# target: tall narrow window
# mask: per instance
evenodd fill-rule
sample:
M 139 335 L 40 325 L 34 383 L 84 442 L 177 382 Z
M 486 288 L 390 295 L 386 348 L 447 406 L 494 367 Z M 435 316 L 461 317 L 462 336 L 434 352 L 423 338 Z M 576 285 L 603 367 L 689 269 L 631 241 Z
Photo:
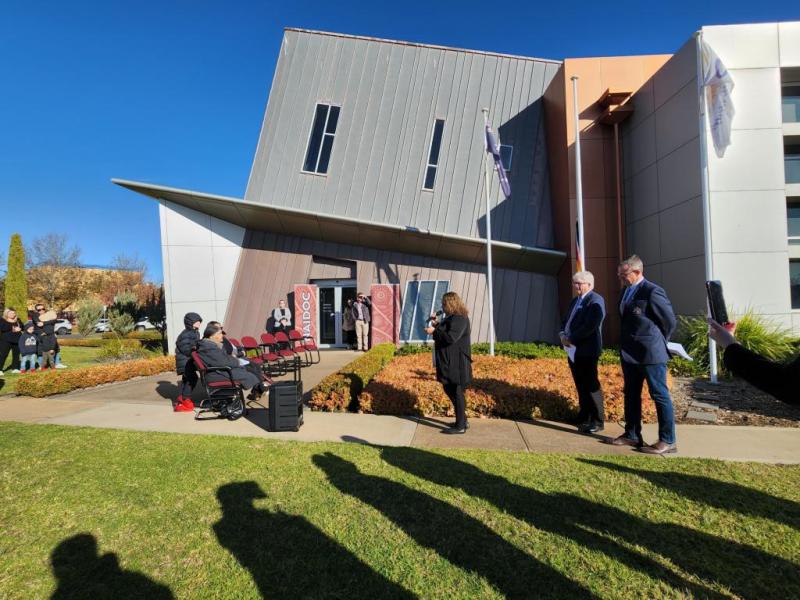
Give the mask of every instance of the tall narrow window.
M 449 290 L 449 280 L 427 280 L 425 281 L 408 281 L 402 307 L 399 338 L 403 342 L 425 341 L 430 339 L 424 330 L 427 325 L 429 316 L 441 308 L 442 296 Z
M 444 124 L 444 120 L 436 119 L 433 128 L 424 181 L 423 189 L 429 190 L 433 190 L 439 159 Z
M 791 306 L 793 310 L 800 309 L 800 260 L 793 259 L 789 261 L 790 265 L 790 279 L 791 301 Z
M 334 138 L 338 122 L 340 107 L 323 104 L 316 104 L 314 119 L 308 144 L 303 170 L 307 172 L 325 174 L 328 170 Z
M 511 172 L 511 167 L 513 155 L 513 145 L 506 145 L 500 144 L 500 150 L 501 158 L 504 170 L 507 172 Z

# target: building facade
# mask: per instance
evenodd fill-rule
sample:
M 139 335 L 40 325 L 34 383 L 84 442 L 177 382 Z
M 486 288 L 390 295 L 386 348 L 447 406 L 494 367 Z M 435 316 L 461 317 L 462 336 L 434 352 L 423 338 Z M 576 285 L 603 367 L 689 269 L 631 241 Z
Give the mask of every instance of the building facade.
M 303 311 L 294 286 L 313 294 L 313 332 L 322 344 L 341 345 L 341 311 L 347 299 L 376 285 L 395 289 L 394 339 L 420 342 L 425 319 L 446 290 L 456 290 L 466 301 L 472 314 L 473 340 L 488 340 L 483 124 L 482 108 L 488 107 L 490 123 L 499 136 L 513 195 L 503 199 L 492 172 L 490 190 L 494 269 L 494 320 L 498 339 L 556 341 L 559 315 L 571 297 L 569 279 L 575 265 L 575 134 L 571 77 L 578 76 L 587 267 L 595 273 L 598 291 L 613 305 L 620 292 L 614 269 L 621 257 L 636 252 L 646 261 L 646 276 L 666 287 L 680 315 L 704 312 L 705 248 L 702 183 L 707 176 L 710 201 L 710 242 L 714 278 L 722 280 L 732 310 L 752 309 L 800 332 L 800 133 L 800 22 L 703 28 L 702 35 L 730 70 L 735 83 L 732 145 L 720 160 L 709 145 L 706 170 L 702 158 L 697 46 L 694 36 L 673 55 L 573 59 L 553 61 L 294 29 L 286 30 L 244 199 L 238 199 L 121 180 L 115 182 L 159 200 L 168 322 L 178 324 L 189 309 L 224 322 L 232 335 L 257 334 L 279 299 L 288 299 L 299 318 Z M 605 337 L 615 340 L 616 313 L 610 309 Z

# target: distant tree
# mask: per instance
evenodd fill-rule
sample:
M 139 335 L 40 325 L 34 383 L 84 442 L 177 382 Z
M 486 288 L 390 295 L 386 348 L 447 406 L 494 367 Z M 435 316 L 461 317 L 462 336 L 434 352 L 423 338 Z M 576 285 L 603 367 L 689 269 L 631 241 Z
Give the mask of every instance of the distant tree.
M 113 270 L 117 271 L 119 280 L 117 293 L 124 291 L 134 291 L 136 287 L 142 285 L 145 279 L 147 270 L 145 261 L 136 254 L 131 255 L 119 254 L 113 258 L 111 266 Z
M 123 336 L 133 331 L 136 317 L 139 311 L 139 305 L 135 294 L 128 292 L 123 292 L 116 297 L 114 303 L 108 313 L 109 323 L 113 332 L 119 336 Z
M 166 340 L 166 315 L 163 285 L 157 288 L 154 286 L 142 308 L 149 321 L 154 325 L 161 334 L 162 338 L 162 345 L 165 356 L 168 352 Z
M 12 234 L 10 241 L 6 276 L 4 284 L 4 303 L 6 308 L 14 308 L 23 319 L 27 312 L 28 291 L 28 287 L 25 269 L 25 253 L 20 234 Z
M 79 333 L 85 336 L 93 332 L 97 321 L 103 316 L 104 310 L 104 306 L 97 298 L 89 298 L 79 301 L 77 308 L 77 328 Z
M 29 269 L 29 292 L 31 296 L 42 301 L 50 307 L 59 308 L 64 308 L 76 300 L 80 290 L 80 278 L 77 272 L 81 251 L 78 247 L 69 245 L 68 238 L 65 234 L 50 233 L 35 239 L 26 252 L 26 256 Z

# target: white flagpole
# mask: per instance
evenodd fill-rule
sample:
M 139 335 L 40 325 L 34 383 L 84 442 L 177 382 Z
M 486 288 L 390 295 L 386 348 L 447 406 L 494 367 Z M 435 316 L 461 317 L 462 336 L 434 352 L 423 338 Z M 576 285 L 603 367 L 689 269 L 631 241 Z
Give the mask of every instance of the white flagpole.
M 485 178 L 486 212 L 487 264 L 487 280 L 489 319 L 490 356 L 495 356 L 495 336 L 494 323 L 493 300 L 493 289 L 491 236 L 490 195 L 490 184 L 489 161 L 492 160 L 489 152 L 485 152 L 484 170 Z M 483 108 L 482 110 L 484 117 L 485 127 L 488 126 L 488 108 Z M 486 133 L 484 128 L 484 140 L 486 140 Z
M 580 134 L 580 123 L 578 109 L 578 76 L 572 76 L 571 79 L 573 86 L 573 106 L 575 125 L 575 156 L 576 202 L 578 226 L 578 239 L 581 265 L 583 270 L 587 270 L 587 265 L 585 259 L 584 226 L 583 211 L 582 176 L 581 157 Z
M 699 138 L 703 215 L 704 237 L 705 271 L 706 280 L 713 280 L 713 260 L 711 238 L 710 209 L 710 194 L 708 176 L 708 162 L 706 124 L 706 104 L 704 96 L 705 89 L 702 50 L 702 30 L 695 33 L 696 43 L 697 65 L 697 90 L 699 105 Z M 710 378 L 711 382 L 716 384 L 718 380 L 717 357 L 717 350 L 715 341 L 709 338 L 709 356 Z

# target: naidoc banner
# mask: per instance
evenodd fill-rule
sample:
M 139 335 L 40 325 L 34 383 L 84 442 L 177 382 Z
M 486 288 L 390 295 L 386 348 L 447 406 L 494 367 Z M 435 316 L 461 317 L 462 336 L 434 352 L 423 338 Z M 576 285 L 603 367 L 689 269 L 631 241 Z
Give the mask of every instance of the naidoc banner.
M 399 344 L 400 298 L 400 286 L 396 284 L 372 284 L 370 288 L 370 295 L 372 304 L 371 313 L 371 327 L 372 345 L 389 342 Z
M 702 44 L 703 72 L 703 82 L 706 92 L 706 108 L 715 152 L 719 158 L 723 158 L 726 148 L 731 144 L 731 134 L 732 120 L 735 114 L 735 110 L 731 98 L 731 93 L 734 87 L 734 82 L 726 67 L 710 46 L 704 40 Z
M 318 336 L 318 290 L 316 285 L 306 284 L 294 284 L 294 320 L 295 328 L 303 335 L 313 338 L 315 342 L 319 343 Z

